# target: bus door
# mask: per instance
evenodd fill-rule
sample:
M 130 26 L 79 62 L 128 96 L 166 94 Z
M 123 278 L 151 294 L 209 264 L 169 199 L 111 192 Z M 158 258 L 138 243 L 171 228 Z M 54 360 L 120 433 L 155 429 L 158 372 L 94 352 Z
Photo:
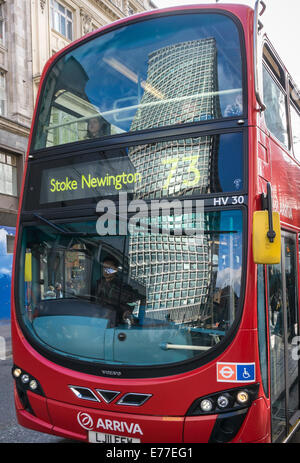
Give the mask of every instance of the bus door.
M 282 252 L 280 264 L 268 266 L 268 294 L 269 316 L 270 354 L 271 407 L 272 442 L 283 440 L 300 417 L 299 410 L 299 368 L 297 355 L 300 351 L 295 348 L 295 339 L 299 335 L 297 270 L 296 235 L 282 231 Z

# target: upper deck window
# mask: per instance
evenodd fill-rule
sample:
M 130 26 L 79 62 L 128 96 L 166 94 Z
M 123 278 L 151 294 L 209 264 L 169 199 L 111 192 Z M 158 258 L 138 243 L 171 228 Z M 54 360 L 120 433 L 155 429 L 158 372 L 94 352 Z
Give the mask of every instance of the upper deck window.
M 264 66 L 263 71 L 263 83 L 264 101 L 266 105 L 265 115 L 265 119 L 267 127 L 274 136 L 287 148 L 289 147 L 288 128 L 286 98 L 285 94 L 277 83 L 272 77 L 268 70 Z
M 264 101 L 266 105 L 265 115 L 265 119 L 267 127 L 274 136 L 288 149 L 289 145 L 288 120 L 287 115 L 287 104 L 285 88 L 286 84 L 285 72 L 280 63 L 272 52 L 267 44 L 265 44 L 263 50 L 264 67 L 263 68 L 263 87 Z
M 222 14 L 197 14 L 193 13 L 150 19 L 116 29 L 94 38 L 70 51 L 59 59 L 51 69 L 47 76 L 40 103 L 33 145 L 34 150 L 87 139 L 122 133 L 230 117 L 240 117 L 243 113 L 242 71 L 240 39 L 237 27 L 233 20 Z
M 300 96 L 299 92 L 293 84 L 289 83 L 290 103 L 291 124 L 292 134 L 292 138 L 294 154 L 297 160 L 300 162 Z
M 267 44 L 265 44 L 263 50 L 263 56 L 264 60 L 268 65 L 269 68 L 272 72 L 283 88 L 285 88 L 285 73 L 280 64 L 274 55 L 271 51 Z

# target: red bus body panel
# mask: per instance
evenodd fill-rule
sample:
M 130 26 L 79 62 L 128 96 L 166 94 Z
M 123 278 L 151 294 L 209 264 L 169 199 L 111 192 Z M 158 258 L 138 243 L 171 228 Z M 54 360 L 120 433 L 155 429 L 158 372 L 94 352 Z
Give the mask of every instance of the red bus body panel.
M 27 342 L 18 325 L 15 314 L 14 299 L 14 289 L 12 289 L 12 332 L 14 363 L 34 376 L 42 386 L 45 398 L 29 392 L 29 399 L 36 417 L 24 410 L 15 393 L 17 416 L 20 424 L 31 429 L 73 439 L 87 441 L 88 431 L 79 424 L 78 415 L 83 412 L 89 414 L 93 422 L 92 430 L 139 438 L 144 442 L 159 443 L 179 443 L 208 442 L 217 417 L 216 415 L 186 417 L 187 411 L 195 399 L 213 393 L 238 386 L 233 382 L 217 382 L 217 362 L 229 362 L 256 363 L 256 382 L 260 383 L 258 398 L 251 406 L 244 422 L 233 442 L 270 442 L 270 402 L 264 395 L 261 381 L 257 333 L 256 267 L 253 262 L 252 253 L 252 212 L 260 208 L 259 196 L 266 188 L 266 183 L 272 174 L 274 182 L 281 185 L 280 191 L 274 191 L 280 210 L 286 213 L 286 206 L 292 210 L 292 219 L 283 215 L 282 219 L 285 223 L 300 226 L 300 219 L 297 205 L 290 202 L 295 195 L 295 189 L 300 187 L 300 179 L 295 177 L 292 163 L 288 154 L 282 157 L 282 148 L 270 139 L 254 95 L 253 80 L 253 9 L 244 6 L 220 4 L 216 5 L 206 5 L 185 7 L 184 11 L 197 9 L 222 10 L 229 11 L 239 19 L 244 29 L 247 61 L 248 91 L 249 158 L 248 225 L 246 287 L 243 313 L 239 328 L 232 342 L 218 358 L 198 369 L 177 376 L 148 379 L 116 379 L 90 375 L 71 370 L 51 362 L 42 356 Z M 123 393 L 150 393 L 154 396 L 141 407 L 133 407 L 117 405 L 113 402 L 109 404 L 102 402 L 84 402 L 76 397 L 68 387 L 71 385 L 119 391 Z M 46 64 L 41 81 L 40 90 L 47 73 L 56 56 Z M 131 424 L 137 424 L 142 433 L 128 433 Z M 133 17 L 149 17 L 157 14 L 156 10 Z M 97 422 L 111 424 L 105 429 L 95 426 Z M 118 25 L 128 24 L 128 19 L 123 19 L 113 24 Z M 179 7 L 161 11 L 180 11 Z M 270 149 L 275 162 L 270 164 Z M 126 427 L 119 424 L 126 421 Z M 110 25 L 101 30 L 110 29 Z M 24 191 L 24 179 L 21 196 Z

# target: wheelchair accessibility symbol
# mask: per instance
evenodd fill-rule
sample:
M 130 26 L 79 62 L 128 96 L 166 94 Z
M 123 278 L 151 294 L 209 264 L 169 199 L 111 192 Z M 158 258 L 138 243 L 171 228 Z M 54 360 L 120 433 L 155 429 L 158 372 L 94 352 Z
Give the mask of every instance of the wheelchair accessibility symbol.
M 244 368 L 242 375 L 243 380 L 244 379 L 248 379 L 252 377 L 251 376 L 248 370 L 246 369 L 248 368 Z
M 217 382 L 255 382 L 255 363 L 229 363 L 217 362 Z

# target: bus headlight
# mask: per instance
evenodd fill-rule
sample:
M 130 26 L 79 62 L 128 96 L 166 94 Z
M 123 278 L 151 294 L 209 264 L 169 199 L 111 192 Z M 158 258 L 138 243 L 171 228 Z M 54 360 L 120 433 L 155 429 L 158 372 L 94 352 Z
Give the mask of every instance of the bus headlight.
M 243 390 L 238 392 L 236 397 L 239 404 L 243 405 L 247 404 L 249 400 L 249 396 L 248 392 Z
M 209 413 L 213 408 L 213 402 L 209 399 L 205 399 L 200 402 L 200 406 L 201 410 L 205 413 Z
M 40 384 L 36 378 L 35 378 L 27 372 L 16 366 L 14 366 L 12 370 L 12 374 L 15 380 L 18 392 L 25 393 L 29 390 L 36 393 L 37 394 L 44 396 L 44 394 Z
M 242 388 L 235 388 L 208 395 L 195 400 L 187 412 L 187 416 L 192 416 L 212 414 L 219 414 L 248 408 L 257 397 L 259 388 L 259 384 L 255 384 L 253 385 L 248 385 Z
M 32 379 L 29 383 L 29 388 L 33 391 L 37 390 L 39 386 L 37 381 L 34 379 Z
M 16 378 L 20 377 L 21 373 L 22 375 L 22 370 L 20 368 L 16 368 L 14 369 L 13 370 L 13 376 Z
M 227 408 L 229 405 L 229 403 L 230 399 L 228 395 L 222 394 L 224 395 L 220 395 L 217 400 L 218 407 L 221 409 Z
M 28 374 L 22 374 L 21 379 L 22 383 L 24 384 L 28 384 L 30 380 L 30 378 Z

